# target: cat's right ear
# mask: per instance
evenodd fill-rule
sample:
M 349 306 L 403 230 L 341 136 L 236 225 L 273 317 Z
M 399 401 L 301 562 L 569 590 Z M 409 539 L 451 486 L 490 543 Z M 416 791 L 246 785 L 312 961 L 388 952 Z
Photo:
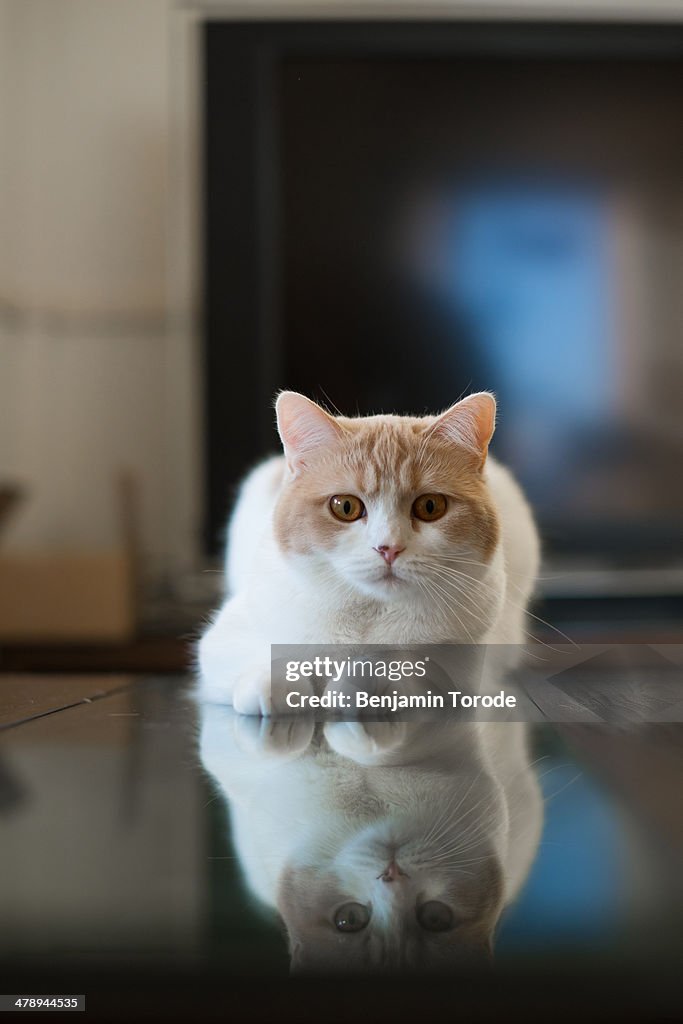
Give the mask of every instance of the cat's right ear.
M 489 392 L 479 392 L 463 398 L 438 417 L 431 429 L 432 433 L 439 435 L 475 454 L 479 460 L 479 467 L 483 468 L 486 458 L 490 441 L 495 429 L 496 409 L 496 401 L 494 395 Z
M 295 476 L 306 464 L 306 458 L 312 453 L 321 449 L 334 446 L 342 437 L 342 429 L 333 418 L 315 403 L 299 393 L 286 391 L 279 395 L 276 404 L 277 425 L 289 469 Z

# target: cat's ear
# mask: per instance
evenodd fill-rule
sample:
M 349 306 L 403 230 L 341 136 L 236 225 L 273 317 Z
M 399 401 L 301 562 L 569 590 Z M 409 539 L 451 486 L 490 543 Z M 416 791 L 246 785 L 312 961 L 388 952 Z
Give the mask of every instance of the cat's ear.
M 439 417 L 431 429 L 432 434 L 441 436 L 470 451 L 480 459 L 480 468 L 484 466 L 489 444 L 495 429 L 496 409 L 495 397 L 490 392 L 479 392 L 466 397 L 452 406 Z
M 287 391 L 279 395 L 276 404 L 277 425 L 290 471 L 295 474 L 305 466 L 307 456 L 315 451 L 333 446 L 341 439 L 342 429 L 331 416 L 315 403 L 299 393 Z

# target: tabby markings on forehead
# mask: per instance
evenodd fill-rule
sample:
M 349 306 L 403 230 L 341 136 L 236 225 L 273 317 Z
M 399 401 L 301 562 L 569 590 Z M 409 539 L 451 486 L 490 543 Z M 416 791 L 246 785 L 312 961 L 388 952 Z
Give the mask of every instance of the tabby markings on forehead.
M 377 493 L 388 481 L 394 486 L 409 492 L 415 488 L 419 474 L 419 466 L 418 461 L 419 447 L 412 436 L 407 438 L 404 430 L 397 429 L 391 424 L 385 424 L 380 427 L 375 425 L 372 429 L 355 438 L 353 446 L 346 454 L 347 465 L 357 474 L 358 482 L 366 494 Z

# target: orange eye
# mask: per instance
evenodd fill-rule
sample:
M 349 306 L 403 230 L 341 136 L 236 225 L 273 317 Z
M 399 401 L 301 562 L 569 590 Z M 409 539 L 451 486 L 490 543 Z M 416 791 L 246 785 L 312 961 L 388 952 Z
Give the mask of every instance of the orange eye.
M 365 506 L 359 498 L 353 495 L 345 494 L 335 495 L 330 499 L 329 505 L 332 513 L 338 520 L 344 522 L 352 522 L 357 520 L 366 514 Z
M 414 501 L 411 512 L 414 517 L 426 522 L 431 522 L 440 519 L 445 513 L 447 509 L 447 500 L 445 496 L 441 494 L 425 494 L 420 496 Z

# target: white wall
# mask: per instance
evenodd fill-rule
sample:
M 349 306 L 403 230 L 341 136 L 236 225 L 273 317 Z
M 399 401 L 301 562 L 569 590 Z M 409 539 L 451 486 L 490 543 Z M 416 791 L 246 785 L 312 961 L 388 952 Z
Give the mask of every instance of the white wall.
M 22 480 L 30 490 L 30 500 L 1 541 L 7 546 L 105 545 L 115 542 L 119 531 L 113 483 L 118 468 L 132 468 L 141 483 L 144 549 L 152 572 L 166 561 L 168 542 L 165 526 L 167 470 L 164 434 L 167 411 L 165 385 L 167 284 L 166 280 L 167 180 L 169 133 L 168 46 L 168 1 L 161 0 L 0 0 L 0 476 Z

